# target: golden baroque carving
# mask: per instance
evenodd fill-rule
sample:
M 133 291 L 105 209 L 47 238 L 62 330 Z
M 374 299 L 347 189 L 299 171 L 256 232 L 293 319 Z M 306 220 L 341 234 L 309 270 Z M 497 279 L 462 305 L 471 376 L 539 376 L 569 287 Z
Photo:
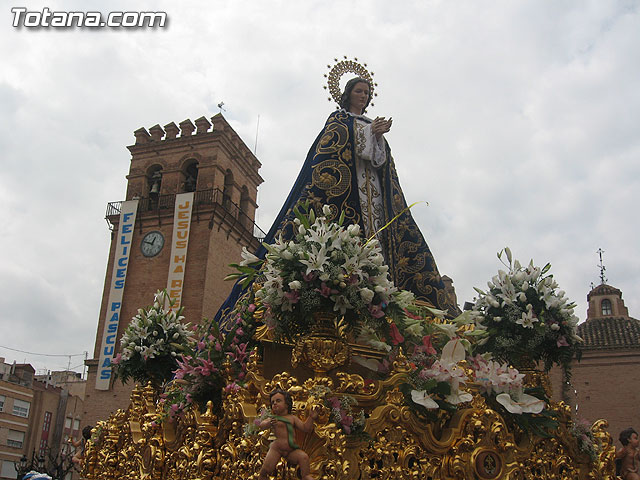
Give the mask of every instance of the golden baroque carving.
M 120 410 L 97 425 L 96 443 L 88 442 L 83 475 L 88 479 L 163 480 L 257 480 L 261 464 L 271 442 L 270 431 L 263 431 L 256 435 L 245 435 L 245 426 L 256 418 L 261 407 L 267 406 L 269 392 L 277 387 L 290 391 L 294 401 L 294 414 L 304 420 L 320 400 L 312 394 L 320 385 L 337 395 L 352 395 L 366 415 L 365 435 L 347 435 L 331 420 L 329 409 L 323 406 L 313 432 L 295 439 L 310 458 L 312 474 L 319 480 L 428 479 L 438 480 L 471 479 L 489 480 L 572 479 L 606 480 L 614 478 L 614 447 L 605 421 L 597 421 L 591 431 L 603 447 L 599 458 L 593 461 L 578 449 L 577 441 L 569 433 L 570 409 L 562 403 L 550 405 L 557 415 L 559 426 L 552 439 L 523 434 L 511 421 L 489 407 L 474 385 L 469 385 L 469 390 L 475 397 L 468 407 L 453 413 L 440 412 L 435 419 L 428 420 L 417 415 L 406 405 L 400 387 L 407 375 L 406 357 L 399 355 L 388 378 L 384 380 L 370 380 L 344 369 L 315 369 L 313 378 L 300 379 L 286 371 L 264 379 L 259 356 L 254 352 L 251 357 L 246 387 L 224 391 L 220 419 L 213 414 L 213 407 L 210 403 L 205 412 L 190 411 L 174 422 L 158 422 L 161 411 L 157 394 L 150 386 L 134 388 L 127 411 Z M 293 480 L 297 478 L 296 466 L 281 460 L 272 479 Z

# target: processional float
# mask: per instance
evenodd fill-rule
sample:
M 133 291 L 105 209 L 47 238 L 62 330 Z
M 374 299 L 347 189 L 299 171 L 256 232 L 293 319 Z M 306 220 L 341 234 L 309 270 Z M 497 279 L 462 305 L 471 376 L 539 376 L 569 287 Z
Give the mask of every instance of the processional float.
M 120 355 L 115 361 L 115 376 L 137 380 L 129 407 L 98 423 L 85 452 L 84 476 L 89 479 L 162 480 L 256 480 L 273 436 L 272 429 L 256 427 L 269 415 L 269 394 L 279 388 L 293 397 L 293 414 L 303 419 L 320 410 L 312 432 L 296 434 L 295 443 L 309 455 L 312 477 L 323 480 L 416 479 L 448 480 L 459 479 L 613 479 L 615 450 L 604 420 L 586 426 L 573 417 L 569 405 L 552 401 L 548 369 L 559 364 L 568 380 L 571 363 L 580 350 L 572 304 L 567 301 L 545 266 L 521 265 L 506 248 L 499 256 L 508 270 L 500 271 L 479 294 L 473 309 L 457 316 L 435 308 L 392 284 L 384 259 L 389 257 L 375 238 L 362 238 L 357 222 L 345 222 L 345 211 L 323 202 L 306 186 L 307 199 L 288 211 L 289 238 L 272 238 L 262 259 L 245 252 L 238 266 L 239 293 L 222 317 L 189 332 L 179 310 L 173 311 L 163 292 L 158 293 L 153 306 L 140 310 L 123 336 Z M 353 161 L 347 142 L 354 122 L 339 124 L 346 113 L 331 117 L 317 143 L 319 153 L 336 155 L 328 163 Z M 397 184 L 390 206 L 393 235 L 405 241 L 411 234 L 418 234 Z M 339 61 L 329 74 L 329 90 L 337 103 L 340 95 L 337 77 L 350 70 L 375 86 L 366 70 L 355 61 Z M 271 479 L 298 479 L 297 466 L 281 458 Z M 328 183 L 333 199 L 338 193 L 329 172 L 313 185 Z M 412 262 L 403 262 L 403 268 L 412 269 Z

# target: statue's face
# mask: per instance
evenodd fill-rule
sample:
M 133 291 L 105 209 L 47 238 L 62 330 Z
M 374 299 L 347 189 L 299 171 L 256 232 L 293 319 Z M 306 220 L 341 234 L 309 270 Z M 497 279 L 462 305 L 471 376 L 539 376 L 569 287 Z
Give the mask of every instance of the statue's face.
M 271 405 L 273 414 L 281 416 L 287 414 L 287 407 L 285 399 L 283 395 L 278 393 L 271 397 Z
M 353 88 L 350 95 L 349 99 L 350 103 L 350 112 L 361 115 L 369 100 L 370 91 L 369 86 L 366 82 L 358 82 Z

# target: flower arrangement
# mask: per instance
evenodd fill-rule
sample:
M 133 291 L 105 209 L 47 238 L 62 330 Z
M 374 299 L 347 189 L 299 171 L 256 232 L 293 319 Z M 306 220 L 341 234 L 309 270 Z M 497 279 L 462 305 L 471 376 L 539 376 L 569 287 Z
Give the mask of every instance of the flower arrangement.
M 388 339 L 371 328 L 363 327 L 356 341 L 388 353 L 387 358 L 380 361 L 354 356 L 354 361 L 374 371 L 385 373 L 400 351 L 406 352 L 408 363 L 411 369 L 401 389 L 408 405 L 421 414 L 429 416 L 439 409 L 450 411 L 456 410 L 458 405 L 472 400 L 472 395 L 465 390 L 465 385 L 469 380 L 464 367 L 464 360 L 472 347 L 471 338 L 481 332 L 475 332 L 467 327 L 472 322 L 468 311 L 448 322 L 444 318 L 446 312 L 424 305 L 412 304 L 404 309 L 404 316 L 399 316 L 390 326 Z
M 455 410 L 458 404 L 471 401 L 473 397 L 470 393 L 464 391 L 460 388 L 469 380 L 464 370 L 459 364 L 466 358 L 466 350 L 460 338 L 456 338 L 448 341 L 442 350 L 441 356 L 432 361 L 421 361 L 416 364 L 411 376 L 411 387 L 410 394 L 412 402 L 423 407 L 428 410 L 442 409 L 447 410 Z M 435 356 L 436 351 L 429 343 L 421 352 Z M 414 348 L 413 360 L 417 359 L 417 353 Z
M 165 289 L 157 292 L 154 296 L 154 303 L 150 306 L 140 309 L 126 329 L 121 339 L 121 352 L 113 359 L 112 368 L 115 376 L 125 383 L 131 378 L 138 383 L 145 383 L 150 382 L 157 388 L 172 378 L 173 372 L 178 366 L 178 355 L 184 351 L 184 347 L 190 339 L 189 324 L 183 323 L 182 308 L 175 310 L 171 308 L 176 304 L 169 297 Z
M 215 414 L 221 411 L 223 391 L 236 389 L 245 378 L 254 329 L 247 318 L 256 306 L 251 302 L 251 298 L 248 294 L 238 301 L 234 312 L 235 323 L 228 326 L 227 331 L 222 332 L 216 322 L 206 322 L 199 326 L 192 326 L 193 333 L 179 358 L 174 372 L 175 378 L 174 386 L 160 396 L 167 416 L 172 419 L 183 414 L 184 410 L 193 405 L 203 411 L 208 401 L 212 401 Z M 226 376 L 230 376 L 236 380 L 227 384 Z
M 501 270 L 488 282 L 488 291 L 476 290 L 479 295 L 473 309 L 475 320 L 475 327 L 480 330 L 484 330 L 488 333 L 477 348 L 480 353 L 491 352 L 495 359 L 517 365 L 522 365 L 530 361 L 536 362 L 542 361 L 547 372 L 555 363 L 562 367 L 568 379 L 570 375 L 570 366 L 572 358 L 581 356 L 579 346 L 582 341 L 576 334 L 576 327 L 578 320 L 574 313 L 575 304 L 569 302 L 551 274 L 546 275 L 550 268 L 550 263 L 541 268 L 535 267 L 532 260 L 525 268 L 518 260 L 514 260 L 508 247 L 498 253 L 498 257 L 509 270 Z M 502 260 L 503 252 L 507 259 L 508 264 Z
M 524 374 L 519 373 L 517 369 L 509 366 L 505 363 L 501 364 L 492 360 L 486 360 L 482 355 L 478 355 L 472 359 L 472 367 L 474 371 L 474 377 L 476 384 L 478 384 L 485 395 L 495 395 L 496 401 L 500 404 L 510 413 L 519 415 L 525 413 L 539 414 L 545 407 L 545 401 L 524 392 Z
M 357 414 L 352 408 L 357 404 L 357 400 L 353 396 L 334 394 L 328 387 L 321 385 L 316 385 L 310 392 L 312 396 L 322 400 L 324 405 L 329 411 L 329 420 L 335 424 L 347 435 L 361 436 L 366 434 L 364 430 L 366 422 L 364 411 L 360 410 Z
M 413 293 L 398 290 L 390 279 L 378 241 L 374 238 L 366 241 L 361 237 L 359 225 L 353 224 L 343 227 L 344 213 L 337 222 L 329 222 L 330 207 L 326 205 L 322 209 L 323 216 L 317 216 L 307 203 L 296 205 L 294 222 L 298 229 L 295 238 L 289 241 L 279 238 L 271 245 L 264 244 L 268 252 L 264 261 L 244 251 L 242 264 L 233 265 L 241 271 L 227 278 L 245 277 L 245 282 L 260 274 L 262 286 L 256 293 L 256 297 L 265 308 L 263 319 L 268 327 L 273 328 L 277 339 L 291 339 L 298 335 L 308 333 L 314 325 L 312 313 L 320 311 L 334 312 L 343 317 L 347 328 L 353 328 L 364 323 L 386 331 L 387 320 L 403 315 L 402 310 L 413 301 Z
M 569 432 L 576 438 L 579 450 L 589 456 L 592 462 L 595 462 L 598 458 L 601 452 L 602 448 L 600 441 L 595 438 L 588 422 L 584 420 L 579 420 L 572 423 L 571 427 L 569 428 Z
M 330 408 L 330 420 L 340 427 L 345 434 L 350 435 L 358 435 L 364 433 L 365 417 L 363 410 L 356 414 L 351 407 L 358 404 L 354 397 L 346 395 L 328 397 L 325 401 L 325 405 Z

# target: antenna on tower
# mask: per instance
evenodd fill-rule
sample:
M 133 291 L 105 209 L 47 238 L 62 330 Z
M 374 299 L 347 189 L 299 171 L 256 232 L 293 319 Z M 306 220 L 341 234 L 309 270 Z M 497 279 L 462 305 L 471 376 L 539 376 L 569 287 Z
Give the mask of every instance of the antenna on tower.
M 600 276 L 601 284 L 606 284 L 607 280 L 604 273 L 606 270 L 606 268 L 603 263 L 603 255 L 604 251 L 600 248 L 596 251 L 598 252 L 600 261 L 598 266 L 600 270 Z
M 221 102 L 217 104 L 217 105 L 219 109 L 221 114 L 223 111 L 227 111 L 222 107 L 224 106 L 224 102 L 222 100 Z

